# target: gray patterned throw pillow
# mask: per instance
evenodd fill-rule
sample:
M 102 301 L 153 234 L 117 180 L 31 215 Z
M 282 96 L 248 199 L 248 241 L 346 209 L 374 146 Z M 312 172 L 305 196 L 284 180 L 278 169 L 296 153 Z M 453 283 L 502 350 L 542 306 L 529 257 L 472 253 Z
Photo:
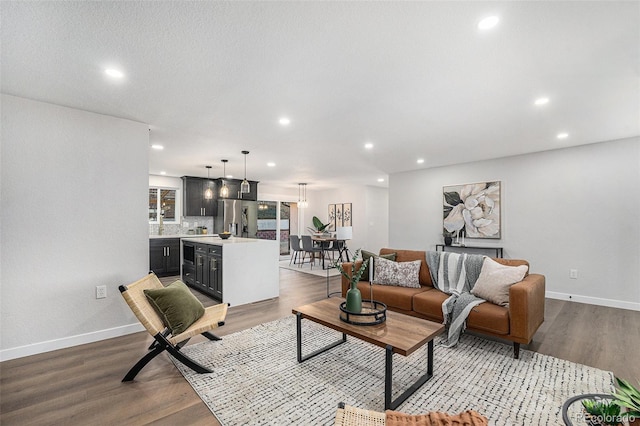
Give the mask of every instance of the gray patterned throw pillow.
M 376 284 L 415 288 L 420 288 L 419 277 L 419 273 L 421 262 L 420 260 L 405 262 L 395 262 L 380 257 L 375 259 L 374 264 L 374 269 L 375 273 L 373 283 Z

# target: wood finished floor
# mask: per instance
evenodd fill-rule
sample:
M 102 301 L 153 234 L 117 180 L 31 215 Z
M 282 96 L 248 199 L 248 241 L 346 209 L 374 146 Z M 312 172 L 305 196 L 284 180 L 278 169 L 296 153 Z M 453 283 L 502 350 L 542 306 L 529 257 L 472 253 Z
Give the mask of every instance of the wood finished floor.
M 108 340 L 0 363 L 0 425 L 48 425 L 57 424 L 78 425 L 99 424 L 218 425 L 218 422 L 165 354 L 159 356 L 144 368 L 134 382 L 124 383 L 120 381 L 129 368 L 144 354 L 152 339 L 145 331 Z M 522 348 L 614 372 L 617 375 L 635 381 L 640 377 L 640 361 L 636 350 L 640 345 L 640 312 L 547 299 L 545 322 L 538 331 L 531 345 Z M 293 307 L 326 297 L 326 279 L 294 271 L 280 269 L 280 284 L 281 294 L 279 298 L 248 305 L 230 308 L 225 326 L 217 330 L 217 334 L 222 336 L 291 314 Z M 339 276 L 331 279 L 330 290 L 339 290 Z M 200 300 L 207 305 L 215 303 L 196 292 Z M 191 342 L 202 341 L 201 336 Z

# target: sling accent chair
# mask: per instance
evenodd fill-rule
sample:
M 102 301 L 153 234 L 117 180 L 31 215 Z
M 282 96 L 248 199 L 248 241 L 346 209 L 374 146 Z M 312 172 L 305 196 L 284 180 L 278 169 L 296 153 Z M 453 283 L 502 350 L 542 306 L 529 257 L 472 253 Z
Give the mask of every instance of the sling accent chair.
M 199 333 L 210 340 L 222 340 L 208 331 L 223 325 L 227 314 L 228 304 L 220 304 L 204 308 L 204 314 L 192 324 L 178 334 L 173 335 L 170 329 L 164 325 L 162 318 L 156 311 L 147 298 L 144 291 L 165 288 L 155 274 L 151 273 L 143 278 L 129 285 L 121 285 L 119 289 L 124 299 L 140 322 L 155 339 L 149 348 L 149 352 L 136 363 L 123 378 L 123 382 L 132 381 L 147 363 L 165 350 L 177 360 L 198 373 L 211 373 L 212 371 L 196 362 L 179 351 L 188 341 L 192 337 Z

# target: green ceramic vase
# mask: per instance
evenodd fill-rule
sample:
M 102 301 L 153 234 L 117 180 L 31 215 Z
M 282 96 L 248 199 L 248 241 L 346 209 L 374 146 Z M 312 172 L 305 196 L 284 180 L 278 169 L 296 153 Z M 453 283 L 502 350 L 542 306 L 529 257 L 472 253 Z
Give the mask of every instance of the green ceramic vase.
M 362 298 L 360 290 L 357 287 L 357 282 L 352 282 L 349 290 L 347 290 L 346 297 L 346 308 L 348 312 L 355 313 L 360 313 L 362 309 Z

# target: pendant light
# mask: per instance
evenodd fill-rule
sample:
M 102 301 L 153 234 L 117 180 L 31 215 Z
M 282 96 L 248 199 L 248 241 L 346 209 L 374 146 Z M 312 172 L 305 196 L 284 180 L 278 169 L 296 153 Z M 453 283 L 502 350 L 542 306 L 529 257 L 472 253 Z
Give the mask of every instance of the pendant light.
M 241 151 L 244 156 L 244 179 L 241 184 L 241 193 L 249 193 L 250 191 L 250 185 L 246 178 L 246 157 L 248 153 L 249 155 L 249 151 L 243 150 L 245 151 Z
M 229 189 L 224 179 L 226 178 L 226 164 L 229 160 L 224 159 L 220 161 L 224 162 L 223 163 L 223 173 L 222 186 L 220 190 L 220 197 L 223 198 L 228 198 L 229 194 Z
M 211 168 L 211 166 L 206 166 L 207 170 L 207 187 L 204 193 L 204 198 L 208 200 L 211 200 L 213 197 L 213 192 L 211 188 L 211 184 L 209 174 L 209 172 Z
M 299 183 L 299 189 L 298 208 L 304 208 L 308 207 L 308 204 L 306 196 L 306 188 L 307 184 L 305 183 Z

